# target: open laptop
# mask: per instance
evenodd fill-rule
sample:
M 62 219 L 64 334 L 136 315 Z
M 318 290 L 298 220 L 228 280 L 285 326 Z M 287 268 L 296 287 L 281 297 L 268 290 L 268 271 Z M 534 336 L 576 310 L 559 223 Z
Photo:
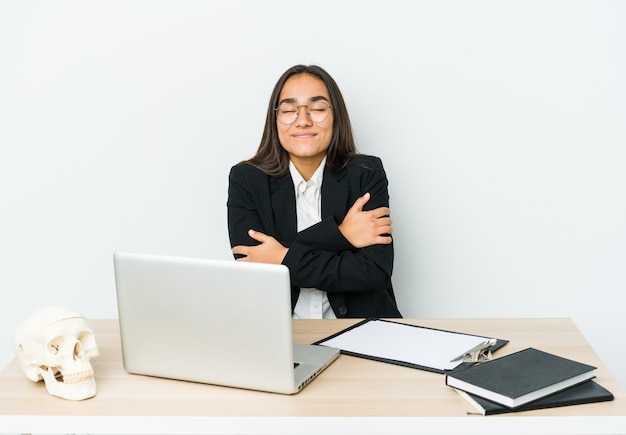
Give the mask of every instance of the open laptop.
M 331 347 L 293 343 L 290 294 L 290 275 L 286 266 L 244 262 L 187 258 L 118 252 L 113 255 L 124 368 L 130 373 L 287 394 L 297 393 L 339 356 L 339 350 Z

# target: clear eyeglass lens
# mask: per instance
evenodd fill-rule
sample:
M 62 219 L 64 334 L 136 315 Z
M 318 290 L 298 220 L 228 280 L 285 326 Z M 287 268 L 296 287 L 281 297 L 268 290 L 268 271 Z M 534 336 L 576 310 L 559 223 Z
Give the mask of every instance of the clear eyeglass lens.
M 304 107 L 309 118 L 316 123 L 321 123 L 328 117 L 331 107 L 326 102 L 320 101 L 318 102 L 314 102 L 308 105 L 299 105 L 288 103 L 283 103 L 276 109 L 277 113 L 277 117 L 280 122 L 286 124 L 291 124 L 296 121 L 301 107 Z

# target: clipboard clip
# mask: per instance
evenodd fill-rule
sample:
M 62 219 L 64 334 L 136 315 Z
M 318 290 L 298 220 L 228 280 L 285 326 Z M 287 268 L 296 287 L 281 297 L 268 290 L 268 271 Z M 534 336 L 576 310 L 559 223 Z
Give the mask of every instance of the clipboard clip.
M 492 357 L 491 348 L 496 344 L 497 340 L 493 339 L 489 339 L 480 343 L 469 350 L 458 356 L 449 362 L 455 362 L 461 360 L 464 362 L 471 362 L 473 363 L 489 361 Z

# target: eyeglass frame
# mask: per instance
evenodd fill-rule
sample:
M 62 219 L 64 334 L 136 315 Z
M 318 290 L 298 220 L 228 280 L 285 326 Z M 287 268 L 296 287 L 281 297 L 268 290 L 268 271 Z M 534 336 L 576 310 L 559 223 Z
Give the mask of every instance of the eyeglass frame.
M 279 109 L 282 104 L 293 104 L 286 101 L 281 102 L 278 106 L 274 108 L 276 118 L 281 124 L 286 125 L 291 125 L 296 122 L 299 116 L 299 110 L 302 106 L 307 108 L 306 112 L 307 116 L 311 119 L 311 121 L 317 124 L 324 122 L 328 117 L 330 110 L 334 110 L 334 107 L 326 101 L 322 100 L 317 100 L 313 101 L 306 105 L 298 105 L 295 107 L 296 111 L 296 115 L 294 119 L 291 123 L 286 123 L 279 119 L 278 112 Z M 313 121 L 310 113 L 309 108 L 311 104 L 315 104 L 317 103 L 324 103 L 330 109 L 324 119 L 320 121 Z

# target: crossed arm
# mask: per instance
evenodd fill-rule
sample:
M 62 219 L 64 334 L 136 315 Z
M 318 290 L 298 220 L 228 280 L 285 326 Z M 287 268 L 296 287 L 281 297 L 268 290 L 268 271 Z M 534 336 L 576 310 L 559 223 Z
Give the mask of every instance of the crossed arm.
M 390 217 L 390 211 L 388 207 L 380 207 L 372 210 L 364 211 L 363 208 L 370 198 L 371 194 L 367 193 L 357 199 L 346 215 L 343 221 L 338 227 L 343 236 L 356 248 L 362 248 L 378 244 L 389 244 L 393 241 L 391 237 L 392 229 L 392 221 Z M 233 254 L 242 256 L 237 261 L 244 261 L 277 264 L 281 264 L 289 250 L 273 237 L 264 233 L 250 229 L 247 234 L 260 244 L 252 246 L 237 245 L 232 250 Z

